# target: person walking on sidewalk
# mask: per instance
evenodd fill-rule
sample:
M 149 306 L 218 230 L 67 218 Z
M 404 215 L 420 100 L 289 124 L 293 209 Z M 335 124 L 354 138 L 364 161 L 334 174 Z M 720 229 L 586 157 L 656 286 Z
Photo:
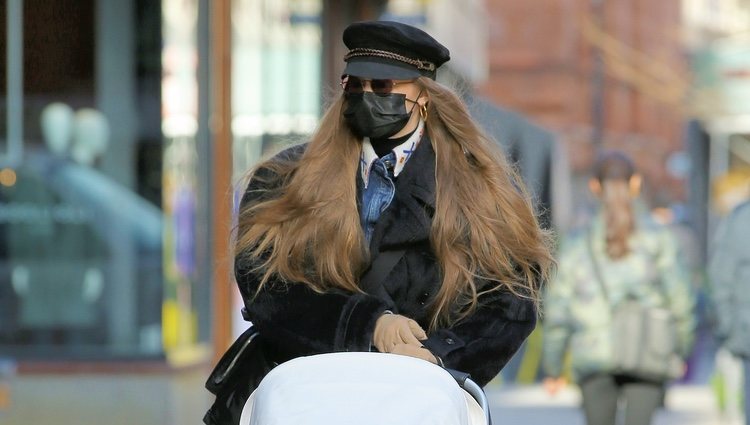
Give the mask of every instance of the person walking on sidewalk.
M 449 51 L 424 31 L 401 23 L 381 21 L 351 23 L 342 34 L 347 49 L 340 93 L 324 114 L 318 128 L 306 144 L 290 148 L 256 167 L 241 203 L 236 244 L 235 274 L 250 320 L 260 333 L 268 359 L 274 364 L 312 354 L 345 351 L 376 351 L 410 356 L 471 374 L 474 381 L 484 387 L 504 366 L 535 327 L 540 288 L 553 262 L 546 233 L 539 225 L 523 185 L 494 142 L 484 135 L 455 92 L 435 81 L 437 68 L 449 60 Z
M 750 240 L 750 201 L 746 201 L 734 209 L 722 222 L 717 230 L 716 236 L 709 265 L 709 279 L 716 318 L 715 334 L 722 346 L 742 361 L 744 370 L 744 405 L 745 423 L 750 425 L 750 250 L 747 245 Z
M 624 402 L 624 425 L 647 425 L 662 402 L 665 382 L 619 373 L 615 370 L 613 347 L 613 307 L 624 300 L 634 300 L 647 305 L 668 306 L 676 320 L 679 355 L 684 359 L 689 354 L 695 322 L 693 315 L 694 300 L 687 270 L 683 265 L 676 241 L 669 229 L 650 220 L 635 201 L 640 189 L 640 179 L 630 158 L 621 152 L 609 151 L 602 154 L 595 164 L 590 188 L 600 201 L 600 209 L 583 230 L 571 233 L 560 246 L 558 271 L 546 290 L 544 302 L 544 322 L 543 365 L 547 377 L 543 384 L 552 395 L 566 384 L 563 374 L 563 359 L 569 348 L 571 355 L 573 376 L 581 390 L 585 417 L 588 425 L 615 425 L 618 414 L 618 403 Z

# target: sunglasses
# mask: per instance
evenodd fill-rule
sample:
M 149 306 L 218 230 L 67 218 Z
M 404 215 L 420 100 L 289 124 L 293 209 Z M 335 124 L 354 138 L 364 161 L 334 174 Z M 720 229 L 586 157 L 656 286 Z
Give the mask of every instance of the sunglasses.
M 399 84 L 410 83 L 412 80 L 402 81 L 398 81 L 390 79 L 362 79 L 358 77 L 346 75 L 342 77 L 341 86 L 346 94 L 360 94 L 364 92 L 366 82 L 369 82 L 369 84 L 371 91 L 378 95 L 386 95 L 390 94 L 395 86 Z

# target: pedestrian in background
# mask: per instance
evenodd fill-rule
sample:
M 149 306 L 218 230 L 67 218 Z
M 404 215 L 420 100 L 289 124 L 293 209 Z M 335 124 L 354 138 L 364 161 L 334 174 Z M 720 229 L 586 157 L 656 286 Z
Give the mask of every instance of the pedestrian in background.
M 711 295 L 715 308 L 715 334 L 721 345 L 733 355 L 742 360 L 744 372 L 744 403 L 745 423 L 750 425 L 750 381 L 748 377 L 750 373 L 750 250 L 747 245 L 750 240 L 750 201 L 746 201 L 734 209 L 722 222 L 717 230 L 716 236 L 709 265 L 709 280 L 711 287 Z M 733 398 L 734 394 L 729 394 L 725 396 Z
M 481 387 L 488 383 L 504 366 L 535 327 L 540 287 L 552 262 L 546 231 L 541 230 L 522 184 L 493 141 L 488 139 L 469 115 L 466 107 L 453 91 L 435 81 L 437 68 L 450 59 L 448 50 L 422 30 L 401 23 L 380 21 L 354 23 L 344 31 L 343 41 L 349 49 L 341 81 L 342 92 L 327 109 L 318 128 L 306 144 L 290 148 L 256 167 L 241 204 L 236 245 L 235 273 L 249 319 L 260 334 L 267 359 L 276 364 L 304 355 L 343 351 L 375 351 L 409 356 L 468 373 Z
M 647 212 L 641 210 L 636 201 L 640 188 L 640 179 L 630 158 L 621 152 L 609 151 L 601 155 L 595 164 L 589 187 L 600 202 L 600 208 L 583 230 L 573 233 L 563 241 L 560 248 L 557 273 L 546 290 L 544 302 L 544 331 L 543 362 L 546 375 L 544 386 L 553 395 L 567 383 L 563 375 L 563 362 L 566 352 L 570 350 L 573 376 L 581 390 L 584 414 L 588 425 L 614 425 L 618 416 L 618 403 L 624 402 L 624 425 L 647 425 L 662 402 L 665 382 L 620 374 L 615 370 L 613 350 L 613 307 L 624 300 L 636 300 L 647 305 L 668 306 L 676 320 L 679 351 L 683 359 L 689 354 L 695 322 L 693 315 L 694 300 L 687 271 L 682 262 L 677 244 L 670 230 L 651 221 Z

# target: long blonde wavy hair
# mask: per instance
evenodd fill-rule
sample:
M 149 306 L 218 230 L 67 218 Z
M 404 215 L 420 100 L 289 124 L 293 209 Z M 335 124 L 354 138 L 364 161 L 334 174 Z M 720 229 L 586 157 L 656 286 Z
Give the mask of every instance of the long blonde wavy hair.
M 622 152 L 613 150 L 601 153 L 594 167 L 594 176 L 598 182 L 604 219 L 605 237 L 605 250 L 610 259 L 621 259 L 630 252 L 629 239 L 636 229 L 636 221 L 633 203 L 633 189 L 632 185 L 635 174 L 635 167 L 631 159 Z
M 460 98 L 449 89 L 428 78 L 419 78 L 416 82 L 428 95 L 426 130 L 436 155 L 436 206 L 431 229 L 431 243 L 441 270 L 442 284 L 431 306 L 430 329 L 453 323 L 471 313 L 476 308 L 481 292 L 502 289 L 533 300 L 538 308 L 540 284 L 546 280 L 553 261 L 550 251 L 549 235 L 539 225 L 528 196 L 519 178 L 497 147 L 475 124 Z M 300 160 L 295 162 L 274 160 L 264 162 L 255 169 L 268 169 L 280 185 L 273 194 L 243 208 L 239 217 L 235 253 L 257 260 L 262 277 L 258 290 L 274 275 L 287 282 L 300 282 L 319 292 L 335 288 L 359 293 L 358 281 L 370 260 L 358 212 L 356 182 L 361 143 L 350 132 L 343 119 L 345 100 L 341 95 L 327 110 Z M 488 279 L 495 283 L 481 288 L 477 286 L 477 278 Z

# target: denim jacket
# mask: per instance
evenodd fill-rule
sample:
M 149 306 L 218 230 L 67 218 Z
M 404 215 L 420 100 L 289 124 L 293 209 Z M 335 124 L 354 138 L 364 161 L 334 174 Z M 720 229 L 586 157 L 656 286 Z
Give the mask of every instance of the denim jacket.
M 422 138 L 425 124 L 420 120 L 418 127 L 406 141 L 381 158 L 378 157 L 368 139 L 364 139 L 360 161 L 360 174 L 363 185 L 360 214 L 361 223 L 368 243 L 371 241 L 374 228 L 381 214 L 390 204 L 393 199 L 396 189 L 394 181 L 403 169 Z

